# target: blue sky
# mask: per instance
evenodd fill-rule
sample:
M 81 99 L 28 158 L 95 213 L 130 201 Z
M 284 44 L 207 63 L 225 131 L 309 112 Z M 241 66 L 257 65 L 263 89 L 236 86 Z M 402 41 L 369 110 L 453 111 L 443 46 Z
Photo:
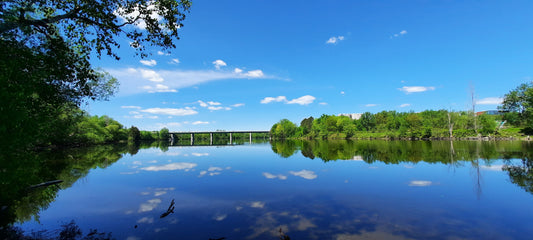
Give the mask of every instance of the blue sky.
M 93 58 L 93 65 L 109 72 L 121 82 L 119 92 L 107 102 L 91 102 L 83 108 L 93 115 L 108 115 L 128 127 L 133 125 L 145 130 L 158 130 L 165 126 L 172 131 L 230 130 L 267 130 L 280 119 L 286 118 L 296 123 L 309 116 L 318 117 L 323 114 L 378 112 L 385 110 L 394 110 L 402 112 L 445 109 L 458 111 L 471 109 L 471 86 L 475 89 L 476 111 L 495 109 L 502 96 L 522 83 L 531 81 L 533 61 L 533 22 L 531 18 L 532 1 L 432 1 L 426 0 L 386 1 L 205 1 L 195 0 L 181 30 L 181 38 L 170 53 L 162 52 L 157 48 L 148 48 L 150 56 L 141 60 L 129 46 L 127 39 L 122 39 L 122 46 L 118 51 L 122 59 L 118 61 L 105 57 L 101 59 Z

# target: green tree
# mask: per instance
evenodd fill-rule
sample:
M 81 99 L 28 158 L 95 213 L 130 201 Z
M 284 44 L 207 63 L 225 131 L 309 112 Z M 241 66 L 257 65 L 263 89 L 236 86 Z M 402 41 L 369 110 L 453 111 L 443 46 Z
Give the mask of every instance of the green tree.
M 303 134 L 306 135 L 310 133 L 312 129 L 314 119 L 311 115 L 311 117 L 306 118 L 301 121 L 300 126 L 302 129 Z
M 165 141 L 166 141 L 170 138 L 169 129 L 167 128 L 162 128 L 159 132 L 159 139 Z
M 75 131 L 76 123 L 81 115 L 79 109 L 81 103 L 88 100 L 106 100 L 117 88 L 117 81 L 106 73 L 93 68 L 90 63 L 90 57 L 94 52 L 99 58 L 103 53 L 118 59 L 116 51 L 119 46 L 118 39 L 127 38 L 142 57 L 147 56 L 145 47 L 149 45 L 158 46 L 165 50 L 175 47 L 174 40 L 179 39 L 178 31 L 190 7 L 190 2 L 186 0 L 113 0 L 91 1 L 74 0 L 56 1 L 29 1 L 7 0 L 0 3 L 0 57 L 0 98 L 2 105 L 0 109 L 0 136 L 2 136 L 0 144 L 3 148 L 14 145 L 26 147 L 64 143 Z M 110 126 L 110 131 L 117 130 Z
M 519 113 L 521 121 L 529 126 L 527 127 L 533 127 L 533 82 L 520 84 L 516 89 L 510 91 L 509 93 L 505 94 L 502 104 L 499 108 L 505 111 L 515 112 Z
M 133 126 L 129 129 L 128 138 L 128 142 L 133 143 L 137 143 L 139 142 L 141 138 L 141 134 L 138 128 L 134 126 Z

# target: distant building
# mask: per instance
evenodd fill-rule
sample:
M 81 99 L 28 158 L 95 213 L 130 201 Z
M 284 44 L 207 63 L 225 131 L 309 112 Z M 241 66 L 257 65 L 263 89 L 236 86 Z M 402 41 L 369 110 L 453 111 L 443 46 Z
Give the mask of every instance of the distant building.
M 343 113 L 338 115 L 339 116 L 345 116 L 349 117 L 353 120 L 357 120 L 361 118 L 362 114 L 360 113 L 349 113 L 347 114 Z
M 496 110 L 488 110 L 486 111 L 481 111 L 476 113 L 477 116 L 486 114 L 487 115 L 502 115 L 506 112 L 508 111 Z

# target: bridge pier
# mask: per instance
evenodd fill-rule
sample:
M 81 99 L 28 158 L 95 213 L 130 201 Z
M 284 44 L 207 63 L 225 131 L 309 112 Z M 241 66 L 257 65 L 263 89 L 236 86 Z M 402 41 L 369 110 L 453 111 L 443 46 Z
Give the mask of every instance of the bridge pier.
M 211 131 L 210 136 L 210 145 L 213 145 L 213 134 Z
M 249 142 L 251 145 L 252 141 L 252 134 L 250 131 L 249 136 Z
M 191 146 L 194 145 L 194 133 L 191 133 L 190 136 L 190 140 Z
M 232 133 L 230 131 L 230 145 L 232 145 Z

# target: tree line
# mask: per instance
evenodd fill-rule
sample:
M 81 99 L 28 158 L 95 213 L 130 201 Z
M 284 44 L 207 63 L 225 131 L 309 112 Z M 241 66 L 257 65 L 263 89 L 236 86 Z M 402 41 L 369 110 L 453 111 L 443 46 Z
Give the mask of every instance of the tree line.
M 507 137 L 522 134 L 531 134 L 533 129 L 533 82 L 522 84 L 504 96 L 502 105 L 498 107 L 498 115 L 480 114 L 470 111 L 428 110 L 416 113 L 412 112 L 383 111 L 376 113 L 364 112 L 358 120 L 345 116 L 323 115 L 318 118 L 309 117 L 304 119 L 297 125 L 287 119 L 283 119 L 273 125 L 270 131 L 272 136 L 279 139 L 294 138 L 319 139 L 373 138 L 405 139 L 406 138 L 413 139 L 458 138 L 488 136 L 494 136 Z
M 497 128 L 503 118 L 499 116 L 485 115 L 475 116 L 470 112 L 452 112 L 445 110 L 427 110 L 419 113 L 411 112 L 383 111 L 374 114 L 369 112 L 363 113 L 359 119 L 352 119 L 346 116 L 342 116 L 328 115 L 324 114 L 318 118 L 309 117 L 302 120 L 299 126 L 287 119 L 282 119 L 271 127 L 271 133 L 273 137 L 278 138 L 337 139 L 356 138 L 391 138 L 395 139 L 402 138 L 439 138 L 476 136 L 480 134 L 484 136 L 500 133 Z M 474 118 L 477 118 L 477 124 L 475 123 Z

